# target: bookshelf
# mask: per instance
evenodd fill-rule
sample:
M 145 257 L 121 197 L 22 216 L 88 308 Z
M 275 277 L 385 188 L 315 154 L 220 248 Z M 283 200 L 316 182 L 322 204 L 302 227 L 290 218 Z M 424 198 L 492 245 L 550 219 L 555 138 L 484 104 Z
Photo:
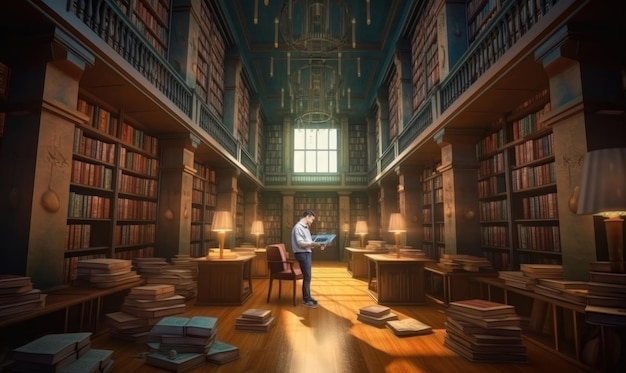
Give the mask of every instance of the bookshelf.
M 206 255 L 209 247 L 214 247 L 217 245 L 214 239 L 210 234 L 210 226 L 216 206 L 217 200 L 215 175 L 215 171 L 198 161 L 194 161 L 194 169 L 197 171 L 193 178 L 192 193 L 192 204 L 190 250 L 192 256 L 197 257 Z
M 497 9 L 502 1 L 503 0 L 469 0 L 466 5 L 467 23 L 468 33 L 470 44 L 479 35 L 481 31 L 485 29 L 487 25 L 496 13 Z
M 516 269 L 520 263 L 536 263 L 561 264 L 560 234 L 557 203 L 556 170 L 553 148 L 553 135 L 551 129 L 544 124 L 543 117 L 550 109 L 546 90 L 526 102 L 518 108 L 505 120 L 501 121 L 499 128 L 478 142 L 476 148 L 479 165 L 478 183 L 482 249 L 485 256 L 489 258 L 496 269 Z
M 162 56 L 167 57 L 169 34 L 170 9 L 168 0 L 115 0 L 121 10 L 126 15 L 145 38 L 155 49 Z
M 74 278 L 77 260 L 100 257 L 130 258 L 153 255 L 156 227 L 158 176 L 158 140 L 124 120 L 114 109 L 97 104 L 81 97 L 78 101 L 78 110 L 91 118 L 88 124 L 75 126 L 65 245 L 66 281 L 70 282 Z
M 400 77 L 394 64 L 392 68 L 391 76 L 387 84 L 387 88 L 389 93 L 388 97 L 389 109 L 389 117 L 388 121 L 389 125 L 389 140 L 393 139 L 398 135 L 399 131 L 400 123 L 400 115 L 399 111 L 401 110 L 400 93 Z
M 369 222 L 368 196 L 366 192 L 352 192 L 350 195 L 350 230 L 348 233 L 348 237 L 353 237 L 360 240 L 360 236 L 354 236 L 355 227 L 358 220 L 364 220 L 368 221 L 368 225 L 372 225 Z M 372 226 L 368 228 L 372 231 Z
M 442 175 L 436 171 L 436 165 L 423 168 L 421 177 L 422 187 L 422 220 L 423 238 L 422 247 L 427 257 L 434 260 L 438 260 L 441 254 L 445 251 L 445 246 L 443 206 L 443 188 Z
M 240 187 L 237 192 L 236 201 L 235 224 L 235 246 L 240 246 L 245 240 L 244 213 L 245 199 L 244 192 Z
M 301 217 L 301 213 L 308 209 L 314 210 L 316 214 L 316 218 L 311 228 L 311 235 L 326 233 L 324 234 L 334 234 L 339 236 L 340 225 L 339 220 L 339 200 L 336 193 L 328 192 L 311 193 L 299 192 L 294 195 L 294 212 L 293 223 L 297 222 Z M 317 260 L 338 260 L 338 250 L 339 244 L 335 239 L 332 244 L 323 251 L 316 251 L 314 257 Z
M 265 234 L 260 236 L 259 242 L 261 247 L 265 247 L 269 244 L 278 243 L 282 243 L 282 231 L 281 222 L 283 210 L 282 209 L 282 196 L 280 192 L 271 192 L 265 191 L 260 193 L 260 201 L 259 205 L 260 211 L 260 215 L 263 221 Z
M 265 146 L 265 163 L 264 165 L 266 173 L 279 173 L 283 172 L 283 151 L 284 151 L 282 126 L 273 124 L 267 124 L 265 134 L 264 132 Z
M 368 170 L 367 136 L 367 125 L 351 123 L 349 126 L 349 172 L 367 172 Z
M 413 96 L 412 100 L 414 113 L 418 110 L 424 102 L 428 92 L 439 78 L 439 68 L 437 48 L 437 33 L 436 29 L 437 11 L 438 6 L 436 2 L 427 2 L 411 35 L 411 51 L 413 56 L 425 56 L 422 58 L 413 58 L 411 67 L 412 71 Z

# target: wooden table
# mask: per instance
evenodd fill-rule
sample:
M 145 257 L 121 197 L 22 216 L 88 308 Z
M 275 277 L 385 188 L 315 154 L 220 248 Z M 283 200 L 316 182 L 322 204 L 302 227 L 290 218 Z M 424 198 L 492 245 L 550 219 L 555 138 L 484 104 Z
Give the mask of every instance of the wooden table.
M 424 275 L 424 264 L 433 260 L 427 258 L 401 257 L 398 258 L 395 254 L 365 254 L 369 261 L 368 280 L 368 293 L 377 303 L 387 305 L 413 305 L 425 303 Z
M 348 273 L 354 278 L 368 278 L 368 264 L 369 260 L 365 256 L 365 254 L 381 254 L 389 252 L 387 249 L 381 250 L 371 250 L 360 248 L 345 247 L 345 249 L 348 255 L 347 268 Z
M 236 252 L 240 255 L 254 255 L 251 266 L 251 274 L 252 278 L 265 278 L 269 277 L 269 271 L 267 261 L 267 254 L 265 248 L 235 248 L 232 250 Z
M 473 272 L 462 270 L 451 270 L 438 266 L 436 262 L 430 262 L 425 264 L 425 277 L 426 295 L 432 299 L 443 304 L 447 304 L 452 301 L 465 299 L 469 299 L 472 292 L 471 286 L 473 283 L 472 279 L 477 276 L 492 277 L 497 277 L 497 271 Z
M 246 255 L 240 254 L 235 258 L 213 259 L 202 258 L 194 260 L 198 265 L 198 285 L 196 303 L 198 305 L 240 305 L 245 303 L 252 294 L 251 264 L 255 255 Z

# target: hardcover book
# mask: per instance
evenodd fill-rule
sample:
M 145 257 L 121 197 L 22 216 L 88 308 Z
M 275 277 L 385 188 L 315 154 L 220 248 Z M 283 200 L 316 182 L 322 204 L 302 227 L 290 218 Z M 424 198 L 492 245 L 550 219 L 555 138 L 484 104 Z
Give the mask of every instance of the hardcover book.
M 506 362 L 519 363 L 527 361 L 527 353 L 510 353 L 506 354 L 493 352 L 480 352 L 474 351 L 459 343 L 448 335 L 444 336 L 444 346 L 471 361 L 476 362 Z
M 164 298 L 154 299 L 132 299 L 125 298 L 124 302 L 127 306 L 132 307 L 143 309 L 159 307 L 166 307 L 185 303 L 185 297 L 178 295 L 172 295 L 174 296 Z
M 146 309 L 131 307 L 125 304 L 120 305 L 123 312 L 129 313 L 135 316 L 140 317 L 155 318 L 169 316 L 184 313 L 186 309 L 186 304 L 181 304 L 164 307 L 148 308 Z
M 41 291 L 40 289 L 32 289 L 32 290 L 22 293 L 8 294 L 4 295 L 0 295 L 0 305 L 4 305 L 17 303 L 32 300 L 36 300 L 40 299 Z
M 153 334 L 164 335 L 172 335 L 185 336 L 185 326 L 190 319 L 186 317 L 181 317 L 171 316 L 169 317 L 164 317 L 154 325 L 151 331 Z
M 242 312 L 243 313 L 239 316 L 242 318 L 250 319 L 258 321 L 267 321 L 271 316 L 271 310 L 265 309 L 259 309 L 251 308 L 253 309 L 248 309 Z
M 450 338 L 459 344 L 474 352 L 487 353 L 512 354 L 527 354 L 527 349 L 520 338 L 517 343 L 476 343 L 466 338 L 463 338 L 463 335 L 448 331 L 446 337 Z
M 204 353 L 181 353 L 168 355 L 158 352 L 154 352 L 146 355 L 146 364 L 166 370 L 179 373 L 183 373 L 196 368 L 205 363 L 206 357 Z
M 90 345 L 90 341 L 91 333 L 87 332 L 80 333 L 48 334 L 17 348 L 13 350 L 13 357 L 15 360 L 26 361 L 35 363 L 55 365 L 69 355 L 76 354 L 76 352 Z
M 22 301 L 10 304 L 4 304 L 0 305 L 0 317 L 4 317 L 18 314 L 40 309 L 44 308 L 47 294 L 38 294 L 39 298 L 38 299 Z
M 394 320 L 398 320 L 398 316 L 394 313 L 391 312 L 377 317 L 367 315 L 361 313 L 357 314 L 357 320 L 367 324 L 376 326 L 380 327 L 384 327 L 388 321 Z
M 148 325 L 148 319 L 135 316 L 125 312 L 118 311 L 118 312 L 109 313 L 105 314 L 107 324 L 114 328 L 119 329 L 126 329 L 145 326 Z
M 445 322 L 446 327 L 454 328 L 460 331 L 464 334 L 477 334 L 493 336 L 497 336 L 521 338 L 522 334 L 522 328 L 517 326 L 497 327 L 487 328 L 475 325 L 464 321 L 458 320 L 454 318 L 448 317 Z
M 122 269 L 126 269 L 131 270 L 132 264 L 130 260 L 117 259 L 113 258 L 96 258 L 94 259 L 85 259 L 77 261 L 77 268 L 90 268 L 107 269 L 112 271 L 116 271 Z
M 192 336 L 206 337 L 213 336 L 215 333 L 218 319 L 216 317 L 204 316 L 194 316 L 189 319 L 184 328 L 185 335 Z
M 0 288 L 18 288 L 23 287 L 28 285 L 32 285 L 31 278 L 29 277 L 10 274 L 0 274 Z
M 246 331 L 265 332 L 269 330 L 274 324 L 275 320 L 275 316 L 270 316 L 270 318 L 263 322 L 255 323 L 240 323 L 236 321 L 235 326 L 235 330 Z
M 240 356 L 238 347 L 216 339 L 207 353 L 206 358 L 208 362 L 216 364 L 223 364 L 227 363 L 236 359 Z
M 102 372 L 109 365 L 112 360 L 113 350 L 95 349 L 89 349 L 86 353 L 73 362 L 56 371 L 59 373 L 91 373 Z
M 400 336 L 413 335 L 419 335 L 432 333 L 432 327 L 420 321 L 413 318 L 408 318 L 400 320 L 390 320 L 386 322 L 386 326 L 396 335 Z
M 390 313 L 392 311 L 389 307 L 382 305 L 377 304 L 373 304 L 360 308 L 358 313 L 363 314 L 369 316 L 375 317 L 379 317 Z
M 461 312 L 476 316 L 482 317 L 503 316 L 501 315 L 511 316 L 515 316 L 515 306 L 479 299 L 470 299 L 468 300 L 453 301 L 449 303 L 448 308 L 450 310 Z
M 149 299 L 155 299 L 159 297 L 169 297 L 175 294 L 175 288 L 173 285 L 163 284 L 154 284 L 148 285 L 138 286 L 131 288 L 128 296 L 132 298 Z M 145 296 L 145 298 L 141 298 L 140 296 Z
M 497 317 L 493 316 L 487 317 L 481 317 L 450 309 L 447 309 L 445 312 L 447 317 L 448 317 L 463 321 L 479 326 L 486 328 L 509 326 L 520 327 L 521 323 L 521 319 L 517 316 L 507 316 Z

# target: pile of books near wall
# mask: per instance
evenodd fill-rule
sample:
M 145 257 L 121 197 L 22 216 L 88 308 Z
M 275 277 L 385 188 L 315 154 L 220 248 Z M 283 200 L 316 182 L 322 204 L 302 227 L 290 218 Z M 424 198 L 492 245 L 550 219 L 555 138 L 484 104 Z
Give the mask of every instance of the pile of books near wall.
M 4 318 L 23 313 L 43 308 L 45 307 L 46 294 L 43 294 L 40 289 L 34 288 L 30 277 L 7 274 L 0 274 L 0 317 Z

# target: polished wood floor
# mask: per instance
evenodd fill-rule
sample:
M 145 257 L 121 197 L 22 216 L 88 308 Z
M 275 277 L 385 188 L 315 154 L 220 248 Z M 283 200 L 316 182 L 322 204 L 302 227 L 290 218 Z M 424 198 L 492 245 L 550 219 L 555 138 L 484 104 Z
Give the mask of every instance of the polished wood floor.
M 190 302 L 185 316 L 198 315 L 208 315 L 218 317 L 218 339 L 239 346 L 241 355 L 239 359 L 224 365 L 214 365 L 209 363 L 191 372 L 293 372 L 300 373 L 317 372 L 321 373 L 368 372 L 449 372 L 480 373 L 503 372 L 581 372 L 581 368 L 536 345 L 525 340 L 528 351 L 528 362 L 523 364 L 498 364 L 472 363 L 443 346 L 445 333 L 444 322 L 444 307 L 434 302 L 421 306 L 392 306 L 392 310 L 401 318 L 414 317 L 434 327 L 434 334 L 399 338 L 385 328 L 379 328 L 361 323 L 355 316 L 359 308 L 373 303 L 367 293 L 365 281 L 351 278 L 346 272 L 345 263 L 314 262 L 313 271 L 312 292 L 319 302 L 317 310 L 301 306 L 299 283 L 297 307 L 292 305 L 291 284 L 283 283 L 282 299 L 277 300 L 277 285 L 269 304 L 266 302 L 268 279 L 254 279 L 252 296 L 243 306 L 195 306 Z M 140 343 L 133 343 L 109 338 L 107 332 L 93 339 L 92 348 L 114 349 L 115 372 L 132 372 L 137 373 L 161 371 L 145 364 L 144 359 L 147 347 Z M 276 317 L 276 325 L 268 333 L 241 332 L 234 329 L 235 318 L 246 308 L 268 308 Z

